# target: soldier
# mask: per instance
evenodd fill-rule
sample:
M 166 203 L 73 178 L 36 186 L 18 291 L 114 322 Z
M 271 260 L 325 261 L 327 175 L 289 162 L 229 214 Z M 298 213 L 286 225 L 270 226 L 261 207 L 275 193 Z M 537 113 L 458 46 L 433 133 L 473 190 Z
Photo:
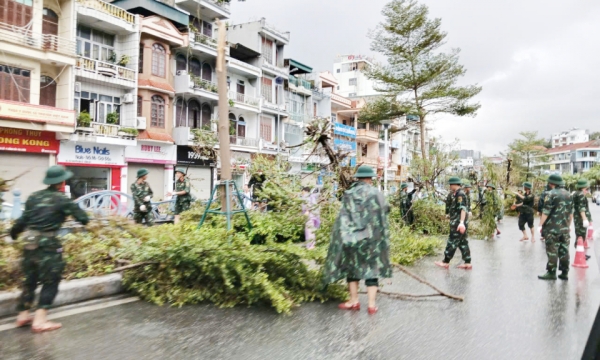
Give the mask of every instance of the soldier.
M 252 175 L 250 180 L 248 186 L 252 191 L 252 195 L 254 203 L 253 206 L 258 208 L 259 210 L 264 211 L 266 206 L 266 203 L 263 198 L 262 201 L 259 197 L 259 193 L 263 186 L 265 181 L 266 181 L 266 177 L 263 173 L 262 169 L 258 169 L 256 173 Z
M 571 194 L 564 187 L 564 183 L 561 176 L 556 174 L 551 174 L 548 179 L 548 183 L 551 190 L 546 197 L 540 223 L 540 230 L 546 241 L 546 248 L 548 259 L 546 274 L 538 276 L 539 279 L 546 280 L 556 280 L 557 261 L 561 261 L 559 267 L 562 272 L 558 277 L 563 280 L 568 280 L 569 262 L 569 250 L 568 248 L 570 232 L 570 225 L 573 219 L 573 206 Z
M 175 212 L 174 223 L 177 224 L 180 218 L 180 214 L 185 211 L 189 210 L 192 200 L 190 193 L 191 189 L 190 181 L 186 177 L 186 170 L 182 168 L 177 168 L 175 172 L 176 179 L 175 184 L 175 192 L 173 193 L 170 192 L 166 195 L 171 196 L 175 195 L 177 196 L 175 204 Z
M 545 201 L 546 198 L 550 190 L 549 184 L 548 186 L 547 184 L 544 190 L 541 194 L 539 198 L 538 205 L 538 214 L 541 219 L 542 216 L 542 212 L 544 207 Z M 545 240 L 542 234 L 540 237 L 540 241 L 545 241 Z
M 152 226 L 154 223 L 154 218 L 151 210 L 152 210 L 151 200 L 153 195 L 153 192 L 146 180 L 148 176 L 148 170 L 144 168 L 138 170 L 136 182 L 132 183 L 131 188 L 131 192 L 134 199 L 134 221 L 139 224 L 141 224 L 145 221 L 146 226 Z
M 417 190 L 417 187 L 410 192 L 408 192 L 408 186 L 405 182 L 401 184 L 400 199 L 400 204 L 402 217 L 406 224 L 410 226 L 414 223 L 414 214 L 412 208 L 413 196 Z
M 478 196 L 479 216 L 480 221 L 483 217 L 483 215 L 485 203 L 484 192 L 484 182 L 482 179 L 477 186 Z
M 483 196 L 484 198 L 483 207 L 484 219 L 485 227 L 487 231 L 487 236 L 493 237 L 494 235 L 499 236 L 501 233 L 497 226 L 497 220 L 500 214 L 500 201 L 497 194 L 495 185 L 489 182 L 486 186 L 486 189 Z
M 472 201 L 471 196 L 471 191 L 472 187 L 470 183 L 467 181 L 463 180 L 463 188 L 465 193 L 466 199 L 466 205 L 467 213 L 469 220 L 472 216 L 471 201 Z
M 447 246 L 444 253 L 444 260 L 440 262 L 435 262 L 436 265 L 447 269 L 449 268 L 449 264 L 454 255 L 457 248 L 460 249 L 464 263 L 458 266 L 458 268 L 465 269 L 472 269 L 470 252 L 467 237 L 468 212 L 466 207 L 467 203 L 466 195 L 461 188 L 461 180 L 457 177 L 450 177 L 449 182 L 452 193 L 452 202 L 449 209 L 450 223 L 450 234 L 447 242 Z
M 572 193 L 573 209 L 573 215 L 575 227 L 575 237 L 576 239 L 580 237 L 587 243 L 586 236 L 587 238 L 587 228 L 591 225 L 592 219 L 589 209 L 589 204 L 586 195 L 588 193 L 589 183 L 586 179 L 579 179 L 576 186 L 578 190 Z M 574 242 L 575 248 L 577 245 L 577 241 Z
M 525 229 L 525 224 L 527 224 L 530 230 L 532 238 L 530 242 L 535 243 L 534 218 L 534 206 L 535 198 L 531 191 L 532 189 L 532 184 L 526 181 L 523 185 L 525 193 L 524 195 L 517 193 L 513 194 L 517 197 L 517 203 L 515 203 L 516 208 L 519 213 L 519 217 L 518 224 L 520 230 L 523 234 L 523 238 L 520 239 L 520 241 L 528 241 L 529 239 L 527 233 Z
M 18 304 L 19 313 L 16 325 L 21 327 L 31 324 L 33 332 L 42 332 L 60 329 L 61 324 L 47 321 L 47 312 L 56 297 L 64 266 L 61 239 L 56 235 L 67 217 L 72 216 L 79 222 L 84 225 L 89 222 L 88 216 L 81 208 L 69 199 L 60 191 L 65 185 L 65 181 L 74 175 L 61 166 L 53 166 L 48 169 L 43 182 L 48 188 L 35 192 L 28 197 L 23 214 L 15 223 L 10 232 L 11 237 L 16 240 L 21 232 L 27 229 L 24 239 L 22 270 L 25 277 L 23 284 L 23 291 Z M 29 312 L 33 304 L 38 280 L 42 285 L 35 317 L 31 320 Z
M 339 305 L 340 310 L 360 310 L 360 305 L 358 297 L 358 284 L 361 279 L 365 279 L 368 296 L 368 311 L 370 315 L 378 312 L 375 304 L 379 278 L 389 278 L 393 275 L 390 263 L 388 215 L 389 208 L 382 193 L 377 190 L 372 184 L 372 179 L 377 176 L 372 168 L 363 165 L 359 167 L 355 175 L 358 181 L 352 185 L 350 189 L 344 192 L 341 209 L 333 227 L 332 235 L 323 273 L 323 283 L 327 284 L 346 278 L 350 294 L 350 301 Z

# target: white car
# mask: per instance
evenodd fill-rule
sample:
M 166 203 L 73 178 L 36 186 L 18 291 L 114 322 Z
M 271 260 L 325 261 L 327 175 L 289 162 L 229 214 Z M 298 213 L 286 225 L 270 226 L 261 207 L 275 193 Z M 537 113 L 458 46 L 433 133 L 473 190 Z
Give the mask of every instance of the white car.
M 592 193 L 592 202 L 598 205 L 600 205 L 600 202 L 598 200 L 600 197 L 600 191 L 596 191 Z

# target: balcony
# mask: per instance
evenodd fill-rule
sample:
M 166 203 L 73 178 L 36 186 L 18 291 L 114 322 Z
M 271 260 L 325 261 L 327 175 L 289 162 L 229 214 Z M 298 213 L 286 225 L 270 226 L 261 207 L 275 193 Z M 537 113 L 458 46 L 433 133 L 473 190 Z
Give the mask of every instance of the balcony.
M 22 56 L 32 57 L 46 63 L 58 63 L 68 65 L 75 65 L 76 45 L 75 41 L 53 35 L 37 33 L 29 30 L 4 23 L 0 23 L 0 43 L 4 52 Z M 37 51 L 37 53 L 29 53 L 23 50 L 23 46 Z
M 189 40 L 193 50 L 194 49 L 200 51 L 203 53 L 208 54 L 214 57 L 218 56 L 217 55 L 217 40 L 213 38 L 200 33 L 189 33 Z M 227 56 L 229 53 L 229 48 L 230 47 L 226 46 L 226 50 L 225 52 Z
M 263 71 L 273 75 L 275 76 L 279 76 L 284 78 L 288 78 L 289 76 L 289 69 L 288 69 L 282 66 L 284 65 L 278 66 L 274 65 L 267 62 L 267 61 L 263 60 L 262 67 Z
M 120 132 L 121 126 L 119 125 L 96 122 L 92 122 L 89 127 L 85 127 L 77 126 L 74 134 L 70 135 L 69 140 L 74 141 L 88 142 L 92 143 L 107 144 L 127 146 L 136 146 L 137 144 L 136 136 L 129 134 Z
M 112 32 L 119 34 L 123 34 L 137 32 L 138 28 L 138 17 L 115 5 L 99 0 L 77 0 L 78 23 L 93 24 L 95 28 Z
M 197 76 L 190 75 L 183 71 L 182 70 L 179 74 L 174 77 L 174 86 L 176 94 L 181 94 L 188 93 L 200 96 L 209 99 L 214 100 L 218 100 L 218 91 L 217 84 L 210 81 L 205 80 Z
M 261 31 L 265 34 L 270 36 L 274 38 L 278 41 L 286 45 L 289 44 L 290 36 L 290 32 L 285 32 L 266 22 L 264 18 L 262 20 L 261 18 L 262 27 Z
M 357 141 L 365 143 L 379 142 L 379 131 L 373 130 L 361 129 L 357 129 L 356 137 Z
M 289 112 L 289 115 L 287 120 L 284 121 L 288 123 L 299 126 L 303 126 L 304 124 L 308 124 L 313 118 L 310 113 L 293 112 Z
M 230 10 L 230 3 L 222 0 L 175 0 L 175 4 L 192 14 L 196 14 L 197 11 L 201 10 L 203 17 L 210 19 L 228 19 L 231 13 Z
M 273 114 L 275 115 L 286 116 L 288 115 L 287 111 L 287 107 L 286 104 L 276 104 L 269 101 L 263 98 L 262 108 L 262 112 Z
M 137 86 L 136 72 L 134 70 L 121 66 L 97 60 L 82 57 L 78 58 L 75 66 L 76 68 L 76 76 L 84 78 L 96 83 L 109 83 L 124 88 L 136 88 Z
M 228 69 L 230 72 L 238 74 L 246 77 L 249 79 L 253 79 L 257 78 L 262 77 L 262 71 L 260 68 L 236 59 L 228 57 L 226 60 Z
M 254 138 L 243 137 L 235 136 L 231 135 L 233 136 L 230 136 L 230 145 L 233 146 L 245 147 L 252 148 L 257 150 L 259 145 L 259 140 Z
M 75 115 L 74 111 L 46 106 L 35 105 L 27 103 L 22 103 L 4 100 L 0 100 L 0 117 L 6 123 L 12 123 L 11 127 L 28 129 L 31 124 L 35 124 L 35 130 L 72 133 L 75 125 Z
M 234 107 L 244 110 L 252 111 L 260 114 L 260 98 L 243 94 L 238 93 L 234 91 L 228 91 L 228 98 L 234 101 Z
M 349 108 L 353 107 L 352 106 L 352 104 L 351 100 L 348 99 L 334 93 L 331 93 L 331 100 L 339 105 Z
M 359 159 L 358 158 L 358 163 L 359 163 L 373 167 L 376 170 L 379 164 L 379 159 L 377 158 L 373 158 L 363 157 Z
M 295 76 L 291 75 L 290 74 L 288 82 L 288 86 L 290 90 L 291 91 L 303 94 L 307 96 L 311 96 L 312 94 L 312 84 L 306 80 L 301 78 L 296 78 Z

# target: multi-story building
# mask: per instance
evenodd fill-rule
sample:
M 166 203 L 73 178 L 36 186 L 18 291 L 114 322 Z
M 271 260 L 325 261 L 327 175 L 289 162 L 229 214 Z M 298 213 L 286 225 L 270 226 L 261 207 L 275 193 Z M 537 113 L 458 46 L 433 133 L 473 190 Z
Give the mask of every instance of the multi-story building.
M 564 146 L 574 144 L 584 143 L 589 141 L 589 131 L 584 129 L 573 128 L 569 130 L 559 133 L 553 134 L 551 140 L 552 144 L 552 148 L 555 148 Z
M 333 67 L 334 75 L 338 82 L 336 90 L 339 95 L 351 98 L 377 95 L 379 94 L 374 88 L 374 81 L 370 79 L 365 75 L 364 70 L 366 67 L 374 65 L 374 60 L 368 57 L 360 55 L 340 55 L 335 59 Z
M 537 161 L 536 167 L 547 173 L 564 173 L 571 174 L 582 173 L 587 171 L 596 165 L 600 164 L 600 141 L 595 140 L 586 142 L 562 146 L 549 149 L 546 152 L 544 161 Z
M 73 108 L 75 87 L 74 82 L 74 66 L 77 60 L 75 37 L 76 8 L 73 0 L 46 1 L 16 0 L 5 0 L 0 3 L 0 178 L 9 179 L 27 171 L 27 175 L 15 179 L 15 188 L 20 188 L 23 198 L 45 186 L 40 182 L 48 166 L 56 163 L 56 156 L 59 151 L 59 144 L 56 133 L 73 133 L 75 123 L 75 115 Z

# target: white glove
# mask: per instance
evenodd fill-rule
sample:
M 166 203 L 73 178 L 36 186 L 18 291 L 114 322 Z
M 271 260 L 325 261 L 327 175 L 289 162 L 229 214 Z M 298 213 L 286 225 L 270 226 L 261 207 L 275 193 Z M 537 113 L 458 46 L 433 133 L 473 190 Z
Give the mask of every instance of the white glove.
M 147 211 L 147 209 L 145 205 L 141 205 L 140 207 L 140 211 L 145 212 Z
M 463 222 L 460 222 L 460 223 L 457 229 L 461 234 L 464 234 L 466 230 L 466 228 Z
M 590 223 L 587 219 L 583 221 L 583 226 L 584 228 L 588 228 L 590 225 Z
M 143 202 L 148 202 L 152 199 L 151 198 L 149 195 L 147 196 L 143 199 L 145 201 Z

